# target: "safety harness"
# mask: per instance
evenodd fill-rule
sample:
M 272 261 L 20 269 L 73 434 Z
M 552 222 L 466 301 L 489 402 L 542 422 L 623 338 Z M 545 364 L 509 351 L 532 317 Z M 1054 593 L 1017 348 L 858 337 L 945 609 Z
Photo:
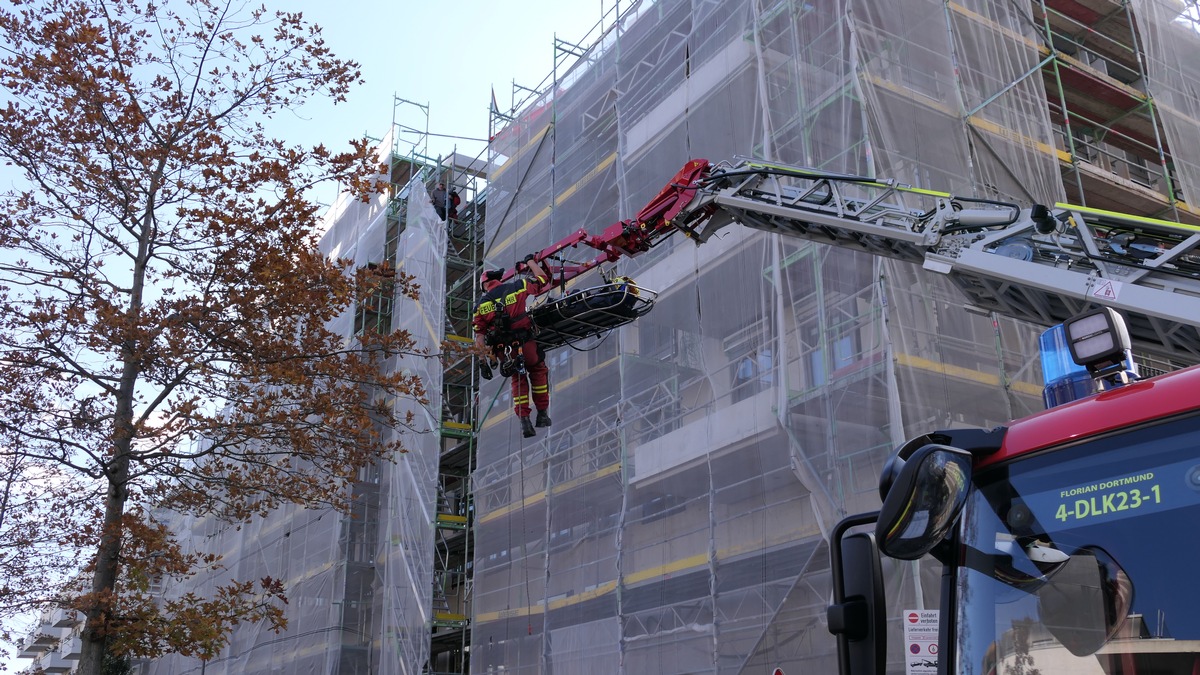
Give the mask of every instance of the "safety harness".
M 521 317 L 529 325 L 518 327 L 508 308 L 525 300 L 527 280 L 519 279 L 501 285 L 485 293 L 475 311 L 476 315 L 492 314 L 494 318 L 484 336 L 484 343 L 490 348 L 500 363 L 500 374 L 506 377 L 525 372 L 525 361 L 522 346 L 536 336 L 536 327 L 528 317 Z

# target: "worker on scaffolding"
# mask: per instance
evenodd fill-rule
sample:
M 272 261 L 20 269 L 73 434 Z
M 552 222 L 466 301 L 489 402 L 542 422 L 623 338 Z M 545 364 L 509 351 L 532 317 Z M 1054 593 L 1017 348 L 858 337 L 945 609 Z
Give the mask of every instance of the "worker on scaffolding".
M 458 219 L 458 208 L 461 203 L 461 199 L 457 191 L 452 188 L 448 193 L 445 182 L 439 182 L 431 194 L 431 202 L 437 214 L 440 219 L 454 221 Z
M 502 270 L 485 270 L 480 276 L 480 286 L 484 293 L 474 311 L 472 320 L 476 344 L 482 348 L 488 348 L 499 362 L 501 375 L 510 377 L 514 411 L 520 421 L 523 436 L 527 439 L 536 435 L 535 427 L 548 427 L 552 424 L 548 414 L 549 400 L 548 369 L 542 348 L 534 341 L 535 327 L 527 312 L 527 301 L 550 284 L 551 278 L 531 254 L 516 265 L 517 276 L 504 283 Z M 530 392 L 537 412 L 536 422 L 531 423 Z

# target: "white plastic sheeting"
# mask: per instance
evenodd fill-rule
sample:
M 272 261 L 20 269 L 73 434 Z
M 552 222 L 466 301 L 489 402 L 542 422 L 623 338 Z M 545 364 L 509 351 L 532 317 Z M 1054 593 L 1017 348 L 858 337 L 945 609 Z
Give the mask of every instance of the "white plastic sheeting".
M 430 653 L 429 629 L 432 612 L 432 592 L 434 581 L 434 525 L 436 513 L 442 380 L 441 358 L 409 357 L 392 365 L 419 374 L 431 399 L 427 407 L 406 399 L 398 402 L 400 417 L 410 412 L 415 416 L 415 432 L 406 439 L 407 454 L 381 466 L 378 555 L 375 560 L 377 602 L 381 608 L 380 632 L 373 636 L 382 643 L 381 658 L 369 672 L 406 674 L 421 673 Z M 410 332 L 416 351 L 437 356 L 445 335 L 445 277 L 447 242 L 446 223 L 438 218 L 428 200 L 424 184 L 416 178 L 402 192 L 407 195 L 407 224 L 399 240 L 398 272 L 414 276 L 419 286 L 419 300 L 397 297 L 393 328 Z
M 1131 5 L 1139 26 L 1146 57 L 1146 90 L 1153 98 L 1166 135 L 1165 144 L 1170 150 L 1175 172 L 1175 181 L 1178 195 L 1193 204 L 1200 202 L 1200 83 L 1200 7 L 1195 0 L 1132 0 Z
M 476 529 L 471 672 L 684 673 L 833 672 L 835 656 L 823 617 L 829 598 L 826 533 L 841 515 L 877 507 L 878 471 L 899 441 L 941 428 L 996 425 L 1041 409 L 1035 338 L 1042 328 L 969 312 L 958 293 L 937 275 L 908 265 L 732 227 L 699 248 L 680 237 L 615 268 L 660 294 L 655 310 L 604 340 L 550 353 L 553 428 L 523 440 L 507 399 L 507 383 L 491 382 L 481 393 L 484 414 L 475 477 Z M 661 0 L 635 3 L 578 62 L 495 136 L 486 258 L 504 267 L 582 227 L 594 233 L 637 212 L 690 157 L 717 161 L 743 155 L 885 178 L 970 197 L 1049 203 L 1065 199 L 1061 106 L 1057 118 L 1041 72 L 1050 65 L 1044 6 L 992 0 L 871 2 Z M 888 566 L 890 607 L 920 607 L 937 584 L 920 565 Z M 1185 70 L 1195 39 L 1169 47 L 1174 70 Z M 890 626 L 890 644 L 901 644 L 897 614 Z M 567 250 L 563 260 L 591 257 L 585 250 Z M 902 654 L 894 652 L 888 668 L 902 671 Z M 1194 106 L 1196 91 L 1173 85 Z
M 367 469 L 354 489 L 352 513 L 286 507 L 240 527 L 206 520 L 180 520 L 175 528 L 193 549 L 222 554 L 226 571 L 218 577 L 201 577 L 163 589 L 166 596 L 188 592 L 208 595 L 222 580 L 273 577 L 285 584 L 287 629 L 278 635 L 261 625 L 241 625 L 233 633 L 228 647 L 209 663 L 174 655 L 145 665 L 147 675 L 194 673 L 240 675 L 257 673 L 332 674 L 418 673 L 428 658 L 433 569 L 433 536 L 440 418 L 441 362 L 438 357 L 444 332 L 446 226 L 432 210 L 425 185 L 416 180 L 398 192 L 405 207 L 389 216 L 390 194 L 380 194 L 365 202 L 345 195 L 329 212 L 321 247 L 331 256 L 352 259 L 357 267 L 388 262 L 401 273 L 413 275 L 420 290 L 419 301 L 399 295 L 379 299 L 370 309 L 356 308 L 336 319 L 334 328 L 349 338 L 368 323 L 411 333 L 415 355 L 392 359 L 387 367 L 417 372 L 425 382 L 430 400 L 427 407 L 405 398 L 397 402 L 399 416 L 414 413 L 414 430 L 404 432 L 407 453 Z M 387 139 L 380 145 L 378 161 L 387 161 L 392 147 Z

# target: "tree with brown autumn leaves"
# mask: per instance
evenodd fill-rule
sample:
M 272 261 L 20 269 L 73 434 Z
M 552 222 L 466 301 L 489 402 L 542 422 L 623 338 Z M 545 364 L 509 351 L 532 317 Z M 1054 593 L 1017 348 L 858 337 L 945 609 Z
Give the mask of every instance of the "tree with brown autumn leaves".
M 403 452 L 399 439 L 407 421 L 394 412 L 397 397 L 422 398 L 420 383 L 380 364 L 412 347 L 402 332 L 348 338 L 327 328 L 366 294 L 386 289 L 414 293 L 404 278 L 357 269 L 321 254 L 314 236 L 317 207 L 304 197 L 311 186 L 333 179 L 363 194 L 375 189 L 379 170 L 364 141 L 348 144 L 345 152 L 294 146 L 270 137 L 263 123 L 318 96 L 341 100 L 359 79 L 357 64 L 336 58 L 299 14 L 273 13 L 225 0 L 11 0 L 0 12 L 0 153 L 10 188 L 0 199 L 0 610 L 8 615 L 53 605 L 85 614 L 81 673 L 96 675 L 105 659 L 179 652 L 208 658 L 218 652 L 232 626 L 248 620 L 281 627 L 286 589 L 275 579 L 237 579 L 210 597 L 155 601 L 147 581 L 220 565 L 217 557 L 183 548 L 154 516 L 158 509 L 240 522 L 284 504 L 347 506 L 348 488 L 365 464 Z

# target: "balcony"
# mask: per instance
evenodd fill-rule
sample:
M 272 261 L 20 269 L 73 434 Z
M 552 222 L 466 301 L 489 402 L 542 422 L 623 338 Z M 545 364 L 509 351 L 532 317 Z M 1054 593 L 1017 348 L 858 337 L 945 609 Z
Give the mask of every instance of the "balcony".
M 74 610 L 59 608 L 55 608 L 48 613 L 45 617 L 45 623 L 57 628 L 70 628 L 82 623 L 82 616 Z
M 43 625 L 37 628 L 23 643 L 18 655 L 21 658 L 32 658 L 50 650 L 70 633 L 70 629 Z
M 60 643 L 58 653 L 62 658 L 70 660 L 77 660 L 81 658 L 82 648 L 82 643 L 79 635 L 74 635 Z
M 42 658 L 39 665 L 44 672 L 49 673 L 68 673 L 72 671 L 77 664 L 77 660 L 69 660 L 65 658 L 58 652 L 53 652 Z

